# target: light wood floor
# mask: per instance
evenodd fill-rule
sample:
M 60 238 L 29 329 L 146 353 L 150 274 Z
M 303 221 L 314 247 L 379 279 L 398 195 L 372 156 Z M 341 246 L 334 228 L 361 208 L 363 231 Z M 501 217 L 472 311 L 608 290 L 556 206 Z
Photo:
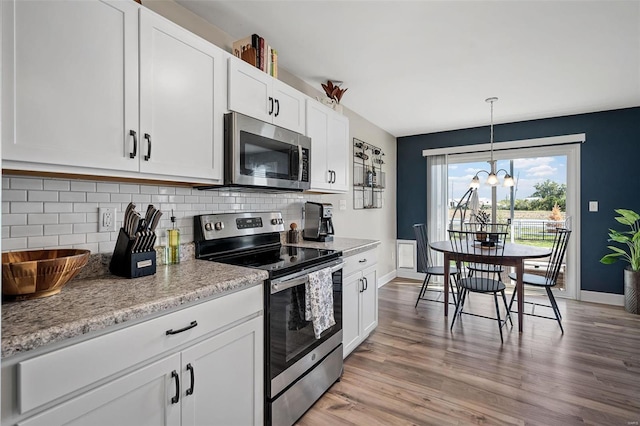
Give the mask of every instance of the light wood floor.
M 525 316 L 523 333 L 520 337 L 516 327 L 505 329 L 505 342 L 501 345 L 496 321 L 465 315 L 450 333 L 449 328 L 452 310 L 448 322 L 443 315 L 443 303 L 423 302 L 414 310 L 414 305 L 420 283 L 412 280 L 396 279 L 379 290 L 379 326 L 345 361 L 343 377 L 299 420 L 298 425 L 446 425 L 450 424 L 603 425 L 638 425 L 640 421 L 640 315 L 627 314 L 623 308 L 559 299 L 565 331 L 563 336 L 555 321 Z M 492 296 L 471 294 L 472 308 L 492 314 L 494 308 Z

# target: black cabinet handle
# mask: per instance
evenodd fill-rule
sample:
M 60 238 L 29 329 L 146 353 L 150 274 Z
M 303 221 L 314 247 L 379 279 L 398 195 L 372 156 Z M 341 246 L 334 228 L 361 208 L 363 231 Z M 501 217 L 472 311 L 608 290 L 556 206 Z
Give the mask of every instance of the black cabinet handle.
M 271 115 L 273 114 L 274 108 L 274 99 L 273 97 L 269 97 L 270 107 L 268 114 Z
M 186 395 L 192 395 L 194 391 L 195 379 L 194 368 L 189 362 L 186 367 L 187 371 L 191 372 L 190 373 L 191 383 L 190 388 L 186 390 Z
M 136 157 L 137 153 L 137 135 L 136 131 L 132 130 L 130 130 L 130 136 L 133 136 L 133 152 L 130 153 L 130 158 L 132 159 Z
M 279 100 L 276 99 L 275 102 L 276 106 L 276 110 L 275 114 L 276 118 L 279 114 Z
M 359 291 L 361 294 L 364 290 L 364 282 L 362 278 L 361 279 L 360 277 L 359 282 L 362 285 L 359 285 Z
M 152 145 L 151 138 L 150 134 L 146 133 L 145 132 L 144 137 L 147 141 L 148 145 L 148 154 L 144 156 L 144 160 L 148 162 L 151 157 L 151 151 Z
M 364 282 L 364 290 L 362 291 L 366 291 L 368 288 L 368 279 L 365 277 L 363 278 Z
M 332 176 L 330 184 L 331 183 L 335 183 L 336 181 L 336 175 L 335 171 L 332 170 L 330 171 Z
M 365 258 L 360 260 L 359 259 L 359 263 L 366 263 L 367 261 L 367 259 Z
M 197 321 L 192 321 L 189 325 L 183 328 L 176 330 L 171 329 L 166 331 L 166 335 L 174 335 L 188 330 L 193 328 L 197 326 Z
M 176 379 L 175 380 L 176 386 L 176 394 L 171 399 L 171 403 L 174 404 L 179 402 L 180 390 L 179 374 L 174 369 L 171 374 L 172 378 Z

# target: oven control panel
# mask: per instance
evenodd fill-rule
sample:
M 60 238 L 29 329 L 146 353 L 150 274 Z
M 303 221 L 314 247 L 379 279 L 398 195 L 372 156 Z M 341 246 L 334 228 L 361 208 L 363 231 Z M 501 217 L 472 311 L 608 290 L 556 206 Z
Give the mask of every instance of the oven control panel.
M 237 218 L 236 221 L 236 225 L 238 229 L 239 229 L 262 228 L 263 226 L 262 218 L 260 217 L 250 217 L 246 218 Z
M 209 240 L 247 235 L 253 235 L 265 233 L 280 232 L 284 232 L 284 223 L 281 212 L 257 212 L 253 213 L 225 213 L 194 216 L 195 235 L 195 239 L 200 241 Z

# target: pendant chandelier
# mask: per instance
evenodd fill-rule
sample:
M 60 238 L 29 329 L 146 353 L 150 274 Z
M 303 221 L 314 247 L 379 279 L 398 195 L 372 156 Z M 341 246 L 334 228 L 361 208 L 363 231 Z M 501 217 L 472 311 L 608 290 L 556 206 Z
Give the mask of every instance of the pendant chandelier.
M 498 176 L 500 172 L 505 172 L 503 183 L 503 187 L 513 187 L 515 184 L 514 180 L 510 174 L 504 169 L 496 170 L 496 161 L 493 157 L 493 140 L 494 136 L 493 125 L 493 104 L 499 99 L 496 97 L 491 97 L 484 100 L 491 105 L 491 115 L 490 138 L 490 159 L 488 162 L 490 166 L 490 171 L 482 170 L 478 171 L 473 178 L 469 186 L 472 189 L 478 189 L 480 186 L 479 173 L 486 173 L 488 176 L 486 181 L 486 185 L 495 186 L 499 183 Z

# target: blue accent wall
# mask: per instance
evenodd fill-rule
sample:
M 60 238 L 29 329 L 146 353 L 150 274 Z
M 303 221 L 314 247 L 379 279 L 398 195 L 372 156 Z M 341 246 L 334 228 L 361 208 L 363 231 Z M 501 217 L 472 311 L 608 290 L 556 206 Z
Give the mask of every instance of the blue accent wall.
M 606 252 L 608 228 L 624 229 L 614 219 L 614 209 L 625 208 L 640 212 L 640 107 L 504 124 L 494 126 L 494 142 L 517 140 L 585 133 L 586 141 L 581 148 L 581 177 L 580 181 L 581 217 L 581 290 L 623 294 L 623 270 L 627 263 L 619 262 L 613 265 L 602 265 L 598 261 Z M 422 150 L 427 149 L 478 144 L 488 142 L 489 126 L 397 138 L 397 239 L 414 240 L 412 224 L 426 221 L 427 212 L 426 189 L 426 158 L 422 156 Z M 588 212 L 588 201 L 599 201 L 599 212 Z

